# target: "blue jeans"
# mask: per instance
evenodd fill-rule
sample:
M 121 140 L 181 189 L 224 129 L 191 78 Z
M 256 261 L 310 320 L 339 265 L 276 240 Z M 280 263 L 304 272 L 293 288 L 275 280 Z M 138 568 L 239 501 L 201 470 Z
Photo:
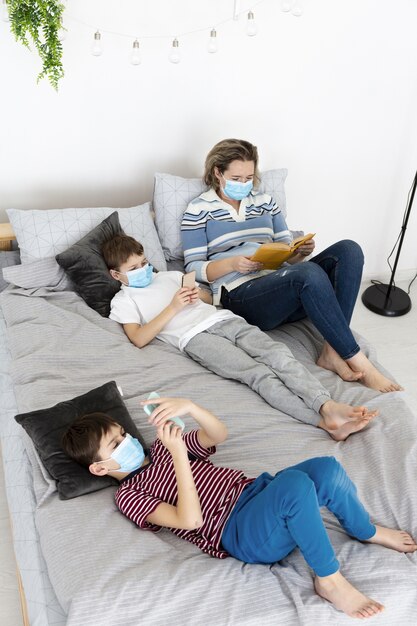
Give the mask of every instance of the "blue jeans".
M 318 576 L 327 576 L 339 570 L 339 563 L 336 558 L 321 517 L 319 507 L 326 506 L 337 518 L 348 534 L 360 540 L 367 540 L 375 534 L 376 530 L 357 495 L 356 488 L 338 461 L 333 457 L 316 457 L 287 468 L 272 476 L 266 472 L 262 474 L 242 492 L 226 524 L 221 541 L 224 549 L 239 560 L 250 563 L 273 563 L 282 559 L 298 546 L 308 564 Z
M 329 247 L 309 261 L 285 266 L 267 275 L 248 281 L 229 292 L 222 288 L 221 303 L 224 307 L 245 318 L 249 323 L 257 326 L 263 330 L 270 330 L 284 323 L 296 321 L 308 316 L 320 333 L 344 360 L 355 355 L 360 349 L 349 327 L 361 280 L 364 257 L 359 245 L 349 240 L 343 240 Z

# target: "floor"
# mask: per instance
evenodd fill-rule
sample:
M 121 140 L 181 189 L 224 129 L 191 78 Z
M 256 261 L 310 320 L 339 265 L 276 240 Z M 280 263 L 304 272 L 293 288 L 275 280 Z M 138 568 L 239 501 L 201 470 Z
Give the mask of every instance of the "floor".
M 407 315 L 397 318 L 389 318 L 377 315 L 367 310 L 359 299 L 353 316 L 352 327 L 366 337 L 377 349 L 378 360 L 388 368 L 397 381 L 403 385 L 415 406 L 417 405 L 417 289 L 414 283 L 411 293 L 414 303 L 414 308 Z M 6 626 L 23 626 L 16 574 L 16 566 L 11 541 L 10 521 L 5 496 L 2 471 L 0 462 L 0 612 L 0 624 Z M 407 284 L 398 283 L 398 286 L 407 289 Z M 361 292 L 370 284 L 363 283 Z

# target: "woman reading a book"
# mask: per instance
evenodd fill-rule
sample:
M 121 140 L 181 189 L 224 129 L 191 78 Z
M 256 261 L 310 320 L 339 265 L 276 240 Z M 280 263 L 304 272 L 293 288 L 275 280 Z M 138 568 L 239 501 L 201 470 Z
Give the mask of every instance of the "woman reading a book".
M 204 179 L 209 189 L 190 203 L 182 219 L 181 230 L 186 271 L 195 270 L 197 281 L 208 283 L 212 289 L 214 305 L 220 304 L 263 330 L 270 330 L 282 324 L 299 320 L 307 316 L 323 336 L 325 341 L 317 364 L 338 374 L 345 381 L 359 380 L 368 387 L 384 392 L 400 390 L 400 386 L 387 378 L 373 366 L 360 349 L 349 327 L 361 280 L 363 264 L 363 254 L 358 244 L 349 240 L 340 241 L 305 262 L 306 258 L 314 251 L 314 239 L 305 240 L 277 270 L 267 269 L 263 264 L 252 259 L 262 244 L 278 242 L 292 246 L 293 238 L 279 207 L 270 195 L 258 192 L 254 188 L 259 183 L 257 147 L 248 142 L 235 139 L 226 139 L 215 145 L 206 157 Z

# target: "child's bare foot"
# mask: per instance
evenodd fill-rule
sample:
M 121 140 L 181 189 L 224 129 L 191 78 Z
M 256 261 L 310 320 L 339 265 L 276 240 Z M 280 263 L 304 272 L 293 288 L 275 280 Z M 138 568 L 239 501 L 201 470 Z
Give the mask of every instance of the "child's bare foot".
M 376 525 L 376 532 L 374 536 L 367 540 L 367 542 L 378 544 L 404 553 L 413 552 L 417 551 L 417 545 L 411 535 L 405 531 L 386 528 Z
M 400 385 L 392 381 L 379 372 L 376 368 L 367 358 L 362 352 L 360 352 L 350 359 L 346 360 L 352 370 L 363 373 L 363 375 L 359 381 L 368 387 L 381 392 L 402 391 L 403 389 Z
M 360 619 L 372 617 L 384 610 L 384 606 L 378 602 L 371 599 L 363 594 L 347 581 L 339 571 L 334 574 L 324 577 L 316 577 L 314 581 L 314 586 L 318 595 L 332 603 L 338 609 L 342 611 L 351 617 Z
M 340 376 L 343 380 L 351 382 L 356 381 L 362 378 L 362 373 L 359 371 L 353 371 L 349 366 L 329 344 L 325 341 L 322 352 L 317 362 L 317 365 L 326 369 L 334 372 Z
M 319 423 L 318 426 L 328 432 L 332 438 L 338 441 L 345 440 L 349 435 L 359 431 L 366 427 L 370 421 L 378 414 L 378 410 L 370 411 L 364 406 L 353 406 L 346 404 L 336 402 L 331 399 L 324 403 L 320 409 L 320 414 L 322 418 Z

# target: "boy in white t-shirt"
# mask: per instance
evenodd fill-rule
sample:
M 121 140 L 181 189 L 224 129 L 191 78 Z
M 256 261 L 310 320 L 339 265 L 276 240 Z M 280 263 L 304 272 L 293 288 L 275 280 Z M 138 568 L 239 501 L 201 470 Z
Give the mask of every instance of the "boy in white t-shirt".
M 122 324 L 125 332 L 131 342 L 141 349 L 156 337 L 178 348 L 200 364 L 224 378 L 238 380 L 246 384 L 272 406 L 301 421 L 324 429 L 336 440 L 344 440 L 351 434 L 364 428 L 377 413 L 362 406 L 356 407 L 332 401 L 329 393 L 313 375 L 300 363 L 296 360 L 287 346 L 270 338 L 262 331 L 228 310 L 219 309 L 204 301 L 210 297 L 206 292 L 197 288 L 182 287 L 182 272 L 172 271 L 154 273 L 146 258 L 141 244 L 128 235 L 117 235 L 103 245 L 102 254 L 112 277 L 121 282 L 121 289 L 112 300 L 110 318 Z

